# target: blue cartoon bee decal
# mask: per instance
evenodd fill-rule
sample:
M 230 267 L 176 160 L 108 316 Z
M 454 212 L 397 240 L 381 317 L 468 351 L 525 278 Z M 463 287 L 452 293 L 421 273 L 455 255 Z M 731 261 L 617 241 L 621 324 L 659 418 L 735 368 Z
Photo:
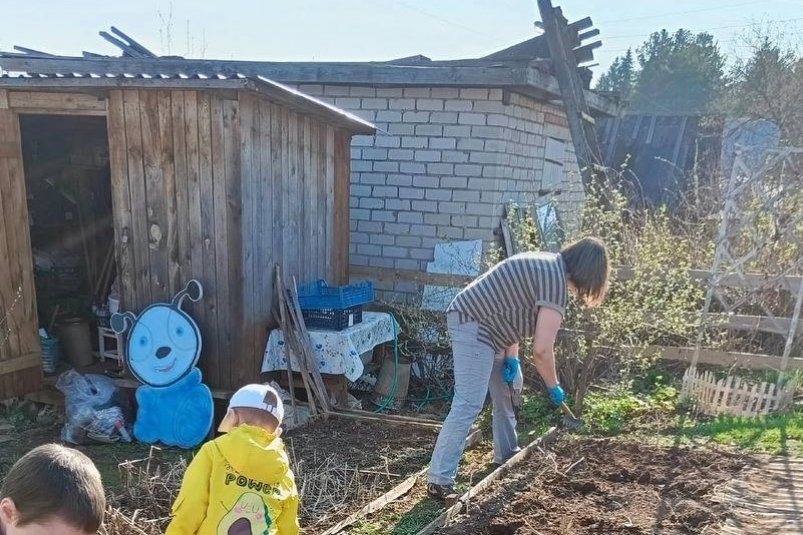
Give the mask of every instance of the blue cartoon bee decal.
M 128 331 L 126 359 L 130 370 L 143 385 L 136 390 L 138 409 L 134 429 L 135 439 L 147 443 L 161 442 L 167 445 L 189 448 L 199 445 L 208 434 L 213 424 L 214 411 L 211 391 L 202 382 L 201 372 L 196 366 L 201 354 L 202 340 L 197 324 L 181 307 L 186 297 L 195 303 L 203 297 L 203 290 L 199 281 L 193 280 L 169 302 L 150 305 L 137 316 L 130 312 L 112 315 L 111 328 L 118 334 Z

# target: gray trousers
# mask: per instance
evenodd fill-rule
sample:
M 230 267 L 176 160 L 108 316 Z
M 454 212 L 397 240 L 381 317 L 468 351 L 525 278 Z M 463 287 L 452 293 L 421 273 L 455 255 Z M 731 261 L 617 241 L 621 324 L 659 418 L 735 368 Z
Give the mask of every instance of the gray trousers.
M 453 485 L 470 428 L 480 414 L 489 390 L 493 408 L 494 462 L 502 463 L 519 450 L 515 417 L 509 387 L 502 377 L 501 372 L 504 356 L 503 352 L 496 353 L 491 347 L 477 340 L 479 324 L 474 321 L 460 324 L 456 313 L 448 313 L 447 324 L 451 338 L 454 364 L 455 392 L 450 411 L 444 422 L 433 452 L 427 481 L 440 485 Z M 523 377 L 520 370 L 512 386 L 520 391 L 523 384 Z

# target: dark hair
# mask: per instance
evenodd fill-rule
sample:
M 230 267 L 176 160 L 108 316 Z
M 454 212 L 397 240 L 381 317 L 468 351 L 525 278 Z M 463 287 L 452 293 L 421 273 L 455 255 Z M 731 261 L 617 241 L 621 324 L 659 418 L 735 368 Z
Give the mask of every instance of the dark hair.
M 603 301 L 608 287 L 611 268 L 608 253 L 604 243 L 599 238 L 586 237 L 564 247 L 560 252 L 566 266 L 568 278 L 576 288 L 579 295 L 587 306 L 597 306 Z
M 23 526 L 58 519 L 86 533 L 96 533 L 102 524 L 106 506 L 106 500 L 100 474 L 92 461 L 84 453 L 55 444 L 48 444 L 31 450 L 13 465 L 0 488 L 0 499 L 8 498 L 13 501 L 19 515 L 16 525 Z

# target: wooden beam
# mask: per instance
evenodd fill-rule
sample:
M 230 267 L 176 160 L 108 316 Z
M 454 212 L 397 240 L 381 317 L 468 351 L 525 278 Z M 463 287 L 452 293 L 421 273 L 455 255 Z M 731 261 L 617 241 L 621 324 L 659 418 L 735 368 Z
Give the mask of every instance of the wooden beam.
M 554 68 L 565 110 L 583 184 L 587 186 L 592 183 L 595 175 L 593 165 L 602 163 L 601 153 L 594 126 L 582 120 L 582 113 L 590 115 L 582 82 L 577 71 L 577 61 L 574 56 L 569 41 L 568 31 L 578 31 L 586 28 L 569 28 L 560 8 L 552 7 L 551 0 L 537 0 L 551 57 L 554 62 Z
M 387 268 L 381 268 L 361 266 L 350 266 L 349 271 L 350 279 L 355 280 L 389 281 L 417 283 L 423 285 L 454 287 L 462 287 L 468 284 L 474 280 L 472 276 L 444 274 L 428 273 L 410 270 Z
M 769 288 L 785 290 L 792 292 L 796 292 L 803 278 L 799 276 L 785 276 L 774 282 Z M 745 285 L 740 276 L 736 274 L 731 274 L 722 278 L 719 284 L 722 286 L 736 288 L 745 288 Z M 745 278 L 752 287 L 761 287 L 774 277 L 758 274 L 746 274 Z M 620 280 L 629 280 L 634 278 L 635 274 L 632 267 L 622 266 L 614 269 L 616 278 Z M 710 271 L 697 269 L 692 269 L 689 274 L 691 278 L 703 282 L 708 282 L 711 277 Z
M 578 37 L 580 41 L 586 40 L 597 36 L 601 34 L 599 29 L 594 29 L 583 33 L 579 33 Z
M 111 32 L 127 42 L 132 49 L 136 50 L 144 56 L 153 58 L 158 57 L 154 53 L 114 26 L 111 27 Z
M 736 366 L 749 369 L 764 370 L 780 370 L 782 357 L 770 355 L 746 353 L 701 349 L 698 362 L 702 364 L 716 365 L 725 367 Z M 677 361 L 692 361 L 694 353 L 694 348 L 654 346 L 649 346 L 644 353 L 648 356 L 657 356 L 663 359 Z M 803 369 L 803 359 L 789 359 L 787 370 Z
M 42 366 L 41 365 L 41 354 L 37 352 L 35 353 L 31 353 L 17 358 L 13 358 L 9 360 L 0 361 L 0 376 L 9 375 L 20 371 Z
M 107 107 L 105 99 L 100 99 L 92 95 L 81 93 L 62 93 L 46 92 L 24 91 L 10 91 L 8 95 L 9 107 L 13 109 L 39 109 L 58 110 L 81 111 L 94 111 L 105 112 Z

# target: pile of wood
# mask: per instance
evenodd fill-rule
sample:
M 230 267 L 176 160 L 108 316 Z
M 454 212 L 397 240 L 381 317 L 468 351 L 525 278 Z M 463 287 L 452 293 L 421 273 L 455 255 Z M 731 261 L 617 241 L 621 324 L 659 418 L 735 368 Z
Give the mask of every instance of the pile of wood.
M 294 392 L 292 371 L 290 357 L 295 356 L 306 393 L 311 415 L 316 416 L 320 414 L 327 419 L 331 410 L 331 403 L 316 361 L 313 354 L 309 336 L 299 303 L 296 281 L 294 277 L 289 290 L 282 277 L 280 267 L 276 264 L 275 271 L 277 300 L 276 319 L 281 329 L 286 349 L 288 382 L 293 410 L 296 411 L 296 401 Z

